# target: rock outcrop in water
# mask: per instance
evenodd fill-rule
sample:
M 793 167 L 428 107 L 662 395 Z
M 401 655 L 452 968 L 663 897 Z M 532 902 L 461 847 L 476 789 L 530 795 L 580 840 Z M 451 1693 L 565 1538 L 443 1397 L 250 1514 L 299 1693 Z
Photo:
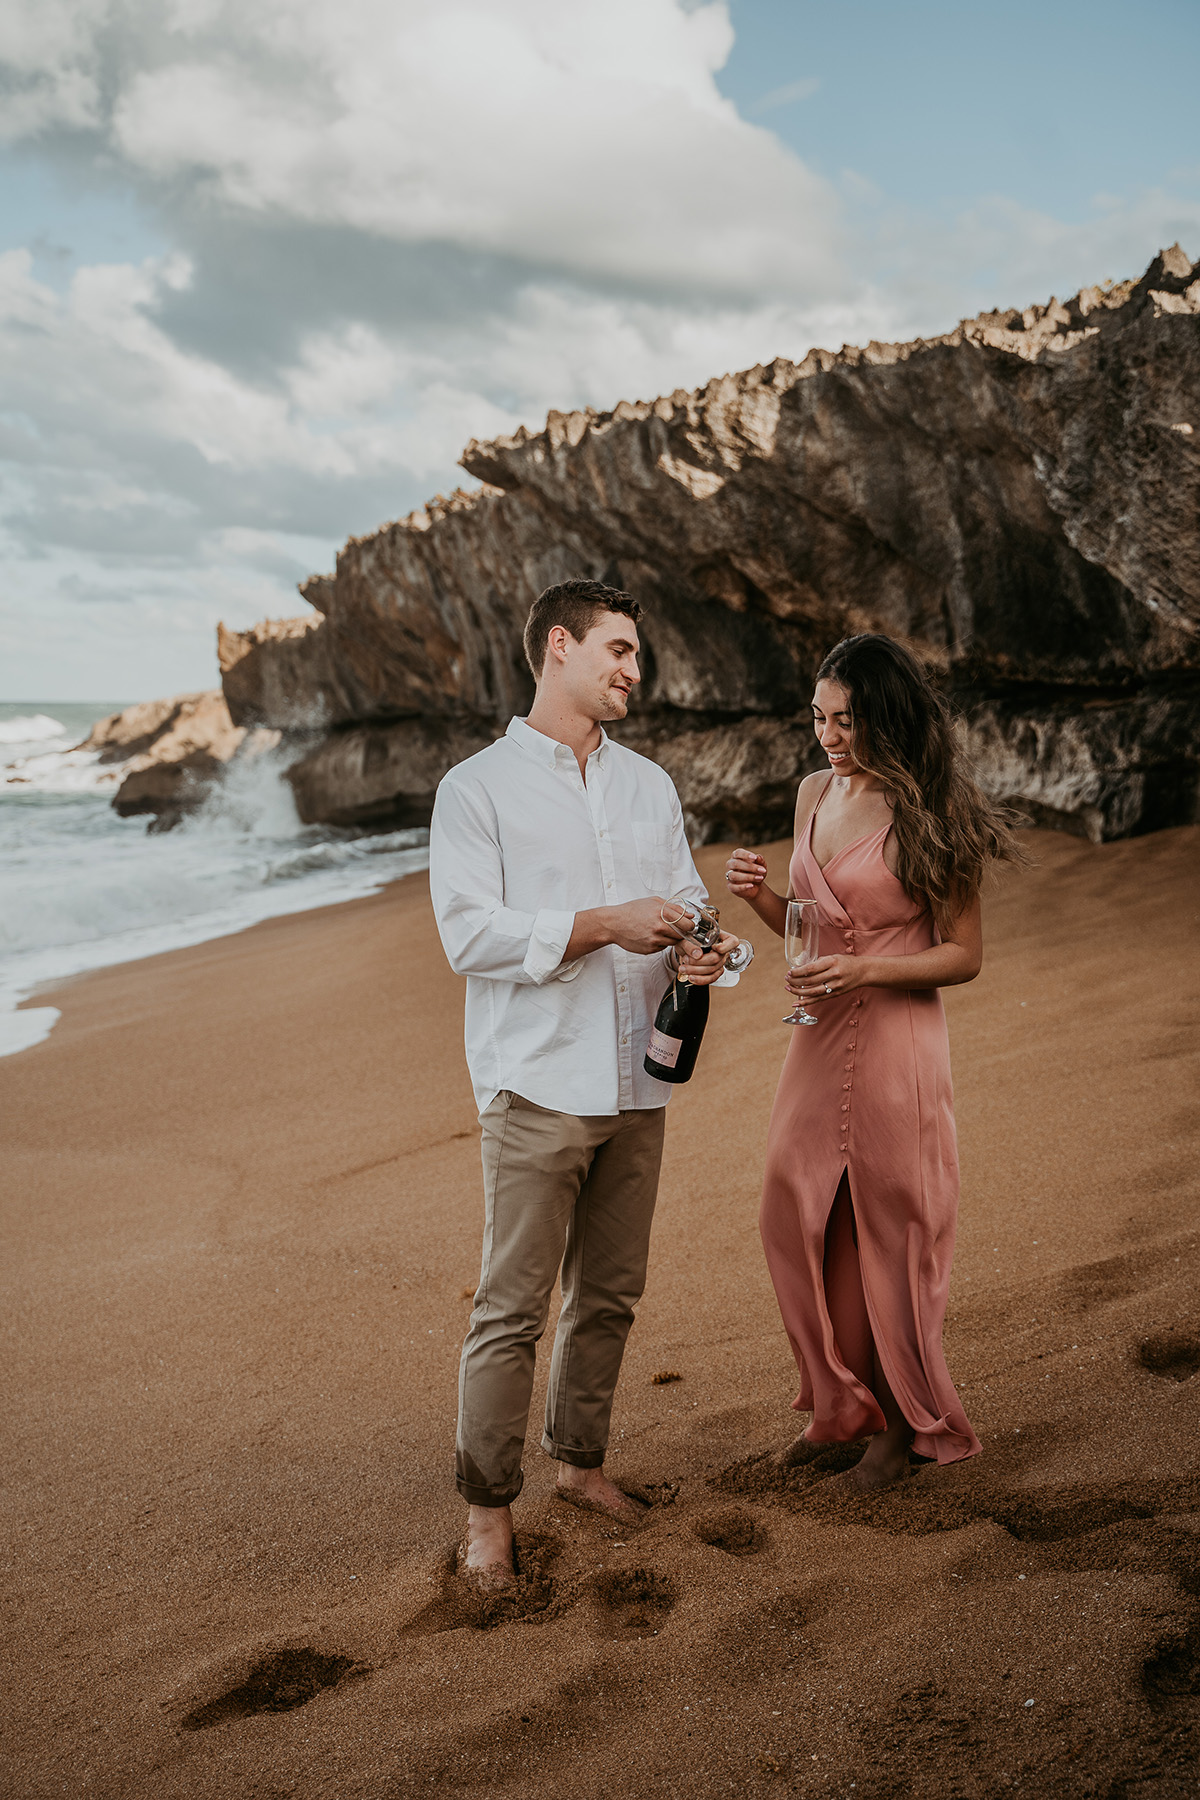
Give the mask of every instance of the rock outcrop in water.
M 220 719 L 225 730 L 233 728 L 220 689 L 180 695 L 166 699 L 136 703 L 97 722 L 86 737 L 75 749 L 83 751 L 98 751 L 100 764 L 125 763 L 149 753 L 158 742 L 172 738 L 184 722 L 197 718 Z
M 310 736 L 290 775 L 303 818 L 385 826 L 423 819 L 442 769 L 494 735 L 531 697 L 519 641 L 530 602 L 546 583 L 580 574 L 622 585 L 646 604 L 644 682 L 621 736 L 659 759 L 674 776 L 696 837 L 761 836 L 787 829 L 796 780 L 815 760 L 806 718 L 812 670 L 828 646 L 855 630 L 890 631 L 938 669 L 964 712 L 982 780 L 1038 819 L 1102 839 L 1195 819 L 1200 761 L 1200 272 L 1177 247 L 1158 256 L 1140 281 L 1087 289 L 1068 302 L 982 315 L 940 338 L 782 360 L 650 402 L 550 416 L 544 430 L 467 446 L 462 465 L 485 486 L 449 496 L 343 549 L 335 573 L 303 584 L 320 616 L 221 634 L 221 667 L 232 720 Z
M 167 829 L 201 804 L 226 763 L 247 746 L 248 730 L 233 723 L 222 691 L 214 690 L 177 696 L 171 699 L 140 703 L 99 721 L 77 749 L 99 750 L 101 763 L 125 763 L 125 775 L 112 803 L 120 816 L 152 815 L 152 827 Z M 256 749 L 278 742 L 279 732 L 251 733 Z

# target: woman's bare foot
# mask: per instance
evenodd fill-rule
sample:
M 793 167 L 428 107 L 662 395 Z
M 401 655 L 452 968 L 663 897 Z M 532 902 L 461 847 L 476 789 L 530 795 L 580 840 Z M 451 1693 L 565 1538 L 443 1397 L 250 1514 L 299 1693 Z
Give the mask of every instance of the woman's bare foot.
M 901 1419 L 872 1437 L 862 1458 L 848 1474 L 850 1482 L 860 1490 L 873 1491 L 889 1486 L 909 1474 L 908 1451 L 914 1434 L 905 1420 Z
M 582 1509 L 600 1513 L 627 1527 L 640 1526 L 648 1509 L 616 1487 L 604 1474 L 602 1468 L 581 1468 L 564 1463 L 559 1466 L 556 1490 L 559 1498 Z
M 874 1392 L 884 1415 L 887 1428 L 869 1438 L 866 1453 L 849 1473 L 850 1484 L 862 1491 L 873 1491 L 884 1488 L 905 1477 L 909 1473 L 908 1452 L 914 1437 L 914 1430 L 903 1414 L 888 1382 L 876 1349 L 874 1356 Z
M 829 1443 L 813 1443 L 802 1434 L 783 1449 L 773 1454 L 771 1460 L 778 1469 L 785 1470 L 794 1469 L 814 1460 L 835 1446 Z
M 513 1530 L 511 1508 L 470 1506 L 466 1534 L 458 1552 L 458 1573 L 477 1591 L 486 1594 L 497 1594 L 516 1588 L 516 1576 L 513 1559 Z

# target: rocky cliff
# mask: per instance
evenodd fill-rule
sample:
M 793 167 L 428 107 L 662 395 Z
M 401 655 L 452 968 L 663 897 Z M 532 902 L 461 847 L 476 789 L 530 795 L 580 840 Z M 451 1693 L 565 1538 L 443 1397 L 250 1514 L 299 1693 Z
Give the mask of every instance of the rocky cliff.
M 622 734 L 672 771 L 697 838 L 760 836 L 787 828 L 796 778 L 814 761 L 806 719 L 812 672 L 823 651 L 847 633 L 875 628 L 899 636 L 939 671 L 964 712 L 982 779 L 1038 818 L 1102 839 L 1196 818 L 1200 764 L 1200 270 L 1177 247 L 1158 256 L 1140 280 L 1084 290 L 1070 301 L 983 315 L 934 340 L 812 353 L 714 380 L 697 392 L 550 417 L 544 430 L 467 446 L 461 463 L 481 483 L 345 546 L 334 574 L 303 585 L 320 616 L 221 636 L 223 682 L 233 722 L 310 735 L 290 776 L 305 819 L 382 825 L 424 818 L 442 768 L 493 736 L 531 697 L 519 643 L 529 603 L 547 582 L 585 574 L 623 586 L 644 601 L 644 682 Z

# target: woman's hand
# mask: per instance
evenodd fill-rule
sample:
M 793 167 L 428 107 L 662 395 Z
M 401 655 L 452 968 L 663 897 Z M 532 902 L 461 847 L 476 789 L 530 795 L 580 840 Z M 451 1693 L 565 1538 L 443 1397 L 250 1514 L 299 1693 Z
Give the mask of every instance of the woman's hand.
M 766 862 L 755 853 L 739 848 L 731 854 L 726 866 L 725 880 L 730 892 L 753 904 L 762 889 L 766 874 Z
M 786 982 L 788 991 L 805 1005 L 818 1004 L 870 984 L 868 960 L 849 956 L 835 955 L 819 958 L 787 973 Z

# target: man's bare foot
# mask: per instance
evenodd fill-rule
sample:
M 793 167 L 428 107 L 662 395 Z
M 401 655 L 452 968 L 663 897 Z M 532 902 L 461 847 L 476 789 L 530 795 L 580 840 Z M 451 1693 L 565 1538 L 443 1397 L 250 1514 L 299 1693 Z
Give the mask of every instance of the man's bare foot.
M 617 1488 L 604 1474 L 602 1468 L 580 1468 L 563 1462 L 559 1468 L 556 1492 L 561 1499 L 580 1508 L 600 1513 L 625 1526 L 637 1527 L 645 1520 L 647 1508 Z
M 480 1593 L 497 1594 L 517 1587 L 513 1558 L 513 1530 L 511 1508 L 470 1506 L 466 1534 L 458 1552 L 459 1575 Z

